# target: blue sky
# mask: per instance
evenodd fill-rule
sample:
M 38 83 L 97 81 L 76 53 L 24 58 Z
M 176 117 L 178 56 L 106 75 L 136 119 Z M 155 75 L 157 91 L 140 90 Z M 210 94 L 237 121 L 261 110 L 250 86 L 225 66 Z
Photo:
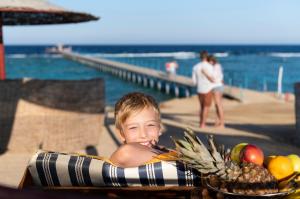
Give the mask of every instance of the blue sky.
M 202 0 L 103 0 L 49 0 L 53 3 L 72 10 L 86 12 L 101 17 L 100 21 L 77 24 L 65 25 L 4 27 L 4 40 L 6 44 L 54 44 L 58 43 L 75 44 L 300 44 L 300 0 L 212 0 L 208 1 Z

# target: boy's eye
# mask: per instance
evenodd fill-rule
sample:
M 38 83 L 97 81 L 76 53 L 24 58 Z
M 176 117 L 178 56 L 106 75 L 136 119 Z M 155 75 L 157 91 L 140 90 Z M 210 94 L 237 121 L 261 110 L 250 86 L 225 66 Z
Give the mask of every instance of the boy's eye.
M 132 130 L 138 128 L 136 127 L 129 127 L 129 130 Z
M 160 125 L 157 123 L 149 123 L 148 126 L 154 127 L 158 127 Z

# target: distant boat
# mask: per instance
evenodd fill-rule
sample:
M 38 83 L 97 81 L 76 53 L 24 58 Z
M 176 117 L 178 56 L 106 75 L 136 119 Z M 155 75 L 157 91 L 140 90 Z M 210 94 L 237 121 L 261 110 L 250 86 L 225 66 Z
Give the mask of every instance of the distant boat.
M 53 47 L 47 48 L 45 49 L 46 53 L 55 54 L 56 54 L 63 51 L 64 52 L 72 52 L 72 47 L 68 46 L 70 47 L 66 47 L 61 44 L 59 44 Z

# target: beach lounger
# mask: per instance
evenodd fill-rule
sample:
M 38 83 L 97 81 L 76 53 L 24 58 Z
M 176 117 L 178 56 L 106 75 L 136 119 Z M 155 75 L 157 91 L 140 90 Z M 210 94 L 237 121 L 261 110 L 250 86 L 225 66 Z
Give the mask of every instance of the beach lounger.
M 31 159 L 28 165 L 28 168 L 20 185 L 20 188 L 40 188 L 48 190 L 67 190 L 76 191 L 109 193 L 120 194 L 124 196 L 140 196 L 144 194 L 146 197 L 151 195 L 164 197 L 167 196 L 171 198 L 181 195 L 187 198 L 194 196 L 199 199 L 199 195 L 201 181 L 197 172 L 178 161 L 173 160 L 169 161 L 155 160 L 148 164 L 132 168 L 122 168 L 114 166 L 107 159 L 93 156 L 42 151 L 38 151 Z

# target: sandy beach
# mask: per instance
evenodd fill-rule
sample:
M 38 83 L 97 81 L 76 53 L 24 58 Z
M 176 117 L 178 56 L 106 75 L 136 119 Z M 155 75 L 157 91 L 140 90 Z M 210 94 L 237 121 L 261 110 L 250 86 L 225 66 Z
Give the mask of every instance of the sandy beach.
M 223 100 L 224 105 L 226 128 L 214 128 L 215 109 L 211 106 L 207 127 L 203 129 L 199 129 L 199 120 L 198 116 L 199 110 L 199 106 L 197 96 L 193 96 L 188 98 L 177 98 L 160 103 L 164 132 L 160 139 L 160 144 L 170 147 L 174 147 L 170 137 L 180 138 L 182 136 L 184 129 L 188 127 L 195 131 L 203 140 L 207 134 L 214 134 L 218 143 L 222 143 L 229 148 L 240 142 L 246 142 L 254 144 L 262 148 L 266 155 L 277 154 L 285 155 L 293 153 L 300 154 L 300 147 L 297 148 L 295 126 L 294 99 L 292 96 L 287 102 L 281 99 L 277 99 L 273 93 L 264 93 L 248 90 L 244 90 L 244 102 L 240 102 L 228 99 Z M 0 156 L 0 184 L 11 187 L 17 187 L 22 177 L 28 161 L 32 154 L 31 152 L 20 152 L 16 151 L 8 151 Z M 109 156 L 121 143 L 118 136 L 115 132 L 113 114 L 113 107 L 106 107 L 106 114 L 103 129 L 96 147 L 96 151 L 99 156 Z M 12 136 L 9 142 L 14 142 L 28 135 L 18 135 L 19 138 Z M 87 153 L 84 149 L 77 151 L 81 153 Z

